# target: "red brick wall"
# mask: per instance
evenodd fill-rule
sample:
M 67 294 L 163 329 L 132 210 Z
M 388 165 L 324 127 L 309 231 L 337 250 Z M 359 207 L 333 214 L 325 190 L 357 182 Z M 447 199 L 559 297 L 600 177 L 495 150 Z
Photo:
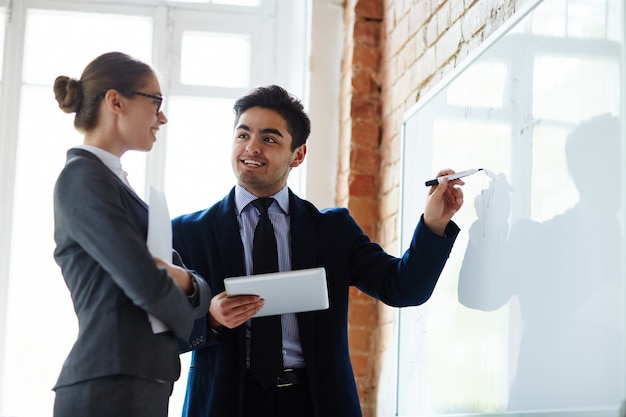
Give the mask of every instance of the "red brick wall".
M 344 17 L 345 29 L 345 50 L 342 67 L 340 147 L 337 186 L 337 204 L 347 208 L 372 240 L 379 242 L 388 252 L 397 255 L 399 246 L 398 238 L 400 163 L 400 136 L 404 114 L 425 93 L 431 89 L 528 0 L 346 0 Z M 350 294 L 349 334 L 351 355 L 364 417 L 376 417 L 377 385 L 381 365 L 379 359 L 388 344 L 381 336 L 393 334 L 395 311 L 353 289 Z
M 340 145 L 337 193 L 338 204 L 347 207 L 355 219 L 372 240 L 377 241 L 378 217 L 379 174 L 381 163 L 380 149 L 382 128 L 382 108 L 380 76 L 382 63 L 381 41 L 383 14 L 383 0 L 359 1 L 347 1 L 344 17 L 346 38 L 345 43 L 345 54 L 342 67 L 342 87 Z M 376 330 L 378 322 L 378 303 L 354 288 L 350 291 L 349 322 L 350 351 L 364 416 L 374 416 L 376 400 L 376 358 L 371 349 L 376 343 Z

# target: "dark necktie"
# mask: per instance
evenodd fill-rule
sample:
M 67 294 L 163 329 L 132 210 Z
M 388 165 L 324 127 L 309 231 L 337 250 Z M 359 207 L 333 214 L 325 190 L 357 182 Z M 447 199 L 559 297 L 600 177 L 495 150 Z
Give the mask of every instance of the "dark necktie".
M 251 330 L 250 365 L 252 375 L 265 388 L 272 386 L 283 371 L 281 315 L 253 318 Z M 260 218 L 255 230 L 253 241 L 253 274 L 259 274 L 278 271 L 278 260 L 276 242 L 273 227 L 267 212 L 270 205 L 274 202 L 274 198 L 261 198 L 251 202 L 260 212 Z

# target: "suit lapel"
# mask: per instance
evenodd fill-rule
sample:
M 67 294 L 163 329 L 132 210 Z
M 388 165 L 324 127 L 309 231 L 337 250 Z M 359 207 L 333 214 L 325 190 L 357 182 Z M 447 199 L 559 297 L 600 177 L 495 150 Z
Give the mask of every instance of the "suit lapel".
M 290 227 L 292 251 L 292 257 L 291 262 L 293 271 L 294 270 L 316 267 L 316 249 L 317 245 L 316 240 L 315 226 L 311 214 L 301 199 L 296 196 L 290 190 Z
M 234 189 L 221 201 L 220 206 L 216 215 L 212 222 L 213 229 L 215 234 L 214 238 L 217 245 L 224 270 L 224 278 L 245 275 L 245 265 L 243 245 L 240 234 L 238 221 L 235 213 L 234 194 Z
M 234 201 L 234 187 L 229 194 L 220 202 L 215 215 L 211 221 L 211 229 L 214 234 L 214 241 L 216 245 L 223 268 L 223 273 L 222 280 L 227 277 L 241 276 L 245 275 L 245 269 L 244 252 L 239 229 L 239 224 L 237 220 Z M 245 335 L 246 337 L 246 326 L 242 325 L 235 329 L 238 347 L 240 353 L 239 357 L 241 373 L 239 377 L 241 385 L 245 380 L 246 358 Z M 223 290 L 223 281 L 220 286 Z
M 72 148 L 67 151 L 67 162 L 76 157 L 81 157 L 89 159 L 99 163 L 116 179 L 127 193 L 139 204 L 148 211 L 148 205 L 131 189 L 112 171 L 105 165 L 99 157 L 90 152 L 83 149 Z
M 292 269 L 295 270 L 309 268 L 317 266 L 316 261 L 317 248 L 315 223 L 312 217 L 313 213 L 309 210 L 301 199 L 296 196 L 290 190 L 290 228 L 292 247 Z M 315 369 L 315 365 L 314 361 L 315 355 L 314 349 L 315 343 L 315 312 L 297 313 L 298 326 L 306 365 L 310 369 Z

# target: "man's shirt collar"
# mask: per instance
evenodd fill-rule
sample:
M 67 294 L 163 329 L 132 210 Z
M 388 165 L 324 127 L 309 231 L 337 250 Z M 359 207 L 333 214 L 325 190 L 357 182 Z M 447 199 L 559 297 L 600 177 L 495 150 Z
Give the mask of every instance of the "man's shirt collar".
M 258 198 L 254 195 L 241 186 L 237 184 L 235 187 L 235 205 L 238 215 L 240 215 L 242 211 L 249 203 Z M 289 196 L 288 187 L 284 186 L 280 191 L 275 194 L 270 196 L 275 199 L 279 206 L 285 214 L 289 215 Z

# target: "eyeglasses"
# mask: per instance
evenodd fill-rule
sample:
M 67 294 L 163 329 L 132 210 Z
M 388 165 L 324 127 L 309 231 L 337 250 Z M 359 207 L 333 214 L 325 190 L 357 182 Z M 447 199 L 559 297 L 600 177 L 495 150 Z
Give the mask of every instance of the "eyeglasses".
M 131 91 L 132 96 L 133 95 L 137 95 L 153 99 L 153 103 L 156 107 L 156 112 L 157 116 L 159 115 L 162 103 L 164 99 L 164 97 L 162 96 L 158 96 L 144 93 L 136 91 Z

